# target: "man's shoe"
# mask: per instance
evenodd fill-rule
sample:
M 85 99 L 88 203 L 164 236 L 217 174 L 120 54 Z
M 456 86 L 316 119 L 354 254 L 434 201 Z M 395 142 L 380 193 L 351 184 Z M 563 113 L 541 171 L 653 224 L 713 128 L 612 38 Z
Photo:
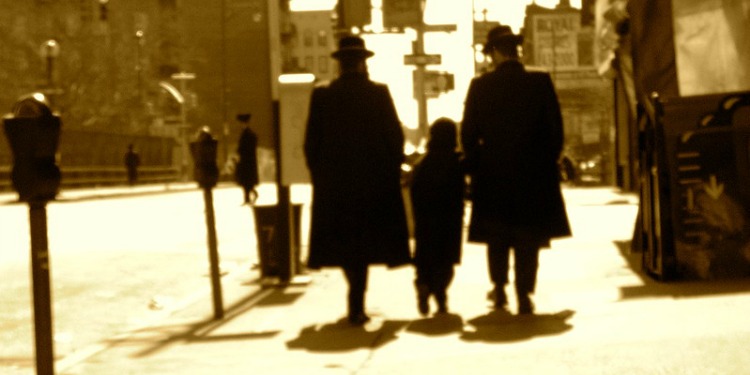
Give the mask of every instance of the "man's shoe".
M 365 314 L 366 313 L 360 312 L 362 313 L 353 314 L 348 316 L 348 320 L 351 325 L 358 326 L 364 325 L 366 323 L 370 320 L 370 317 Z
M 518 315 L 529 315 L 534 313 L 534 305 L 529 295 L 518 295 Z

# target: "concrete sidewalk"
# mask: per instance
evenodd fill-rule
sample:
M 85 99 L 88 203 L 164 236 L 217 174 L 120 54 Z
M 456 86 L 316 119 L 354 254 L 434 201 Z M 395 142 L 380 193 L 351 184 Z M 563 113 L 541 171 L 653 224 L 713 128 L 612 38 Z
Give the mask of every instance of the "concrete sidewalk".
M 450 314 L 421 318 L 417 312 L 412 268 L 406 267 L 391 270 L 372 266 L 366 305 L 374 320 L 363 327 L 351 327 L 344 321 L 346 285 L 339 269 L 329 269 L 309 273 L 310 284 L 280 288 L 264 288 L 258 283 L 257 271 L 247 269 L 231 273 L 223 278 L 225 318 L 214 321 L 210 295 L 100 345 L 59 360 L 56 368 L 59 374 L 485 374 L 738 374 L 750 372 L 750 357 L 745 346 L 750 342 L 750 326 L 747 322 L 750 305 L 750 280 L 729 281 L 658 283 L 640 274 L 639 255 L 630 254 L 628 246 L 638 205 L 634 196 L 620 194 L 608 188 L 564 189 L 574 237 L 554 242 L 551 250 L 542 251 L 534 317 L 493 312 L 484 297 L 489 287 L 484 247 L 467 243 L 449 293 Z M 511 313 L 517 308 L 509 286 Z

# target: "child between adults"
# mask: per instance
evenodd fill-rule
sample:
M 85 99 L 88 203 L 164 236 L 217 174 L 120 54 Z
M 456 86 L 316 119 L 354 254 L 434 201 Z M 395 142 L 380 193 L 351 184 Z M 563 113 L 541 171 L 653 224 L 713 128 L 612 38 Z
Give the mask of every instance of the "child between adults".
M 459 264 L 461 256 L 461 239 L 463 220 L 465 183 L 461 155 L 457 150 L 457 125 L 452 119 L 440 118 L 431 125 L 426 154 L 413 167 L 410 191 L 414 220 L 414 231 L 416 246 L 414 260 L 416 275 L 415 282 L 419 312 L 425 316 L 430 313 L 429 299 L 432 295 L 436 299 L 438 313 L 448 313 L 447 290 L 454 276 L 454 265 Z

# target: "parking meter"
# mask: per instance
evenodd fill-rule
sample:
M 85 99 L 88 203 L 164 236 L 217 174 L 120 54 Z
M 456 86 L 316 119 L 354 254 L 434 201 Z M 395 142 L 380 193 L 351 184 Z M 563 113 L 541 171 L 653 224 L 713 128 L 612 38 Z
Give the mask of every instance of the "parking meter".
M 60 118 L 52 113 L 44 95 L 37 93 L 20 99 L 14 106 L 11 114 L 6 115 L 3 119 L 5 133 L 12 151 L 14 164 L 12 169 L 11 176 L 13 186 L 19 195 L 19 200 L 27 202 L 53 200 L 57 195 L 61 180 L 60 170 L 56 164 L 56 155 L 60 137 L 61 122 Z
M 213 204 L 212 189 L 217 183 L 219 178 L 219 170 L 216 162 L 217 152 L 217 142 L 211 135 L 207 127 L 203 127 L 198 134 L 195 141 L 190 143 L 190 149 L 194 163 L 194 179 L 203 189 L 205 207 L 210 271 L 215 319 L 220 319 L 224 316 L 220 278 L 218 247 L 215 224 Z
M 207 128 L 204 127 L 198 134 L 196 140 L 190 143 L 190 149 L 194 163 L 194 180 L 203 188 L 212 188 L 217 184 L 219 177 L 219 169 L 216 161 L 217 155 L 217 146 L 218 142 L 212 137 Z

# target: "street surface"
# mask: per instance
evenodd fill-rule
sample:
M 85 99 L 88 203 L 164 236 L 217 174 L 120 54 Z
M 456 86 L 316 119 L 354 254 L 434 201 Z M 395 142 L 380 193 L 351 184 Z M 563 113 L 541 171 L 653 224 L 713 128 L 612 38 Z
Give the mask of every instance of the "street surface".
M 60 358 L 119 333 L 138 327 L 199 299 L 211 306 L 206 220 L 202 190 L 193 189 L 159 194 L 123 195 L 107 199 L 75 200 L 50 202 L 47 207 L 55 349 L 56 356 Z M 31 281 L 29 260 L 30 250 L 28 208 L 25 204 L 4 202 L 0 208 L 0 337 L 0 374 L 32 374 L 35 363 Z M 257 263 L 257 249 L 252 212 L 250 206 L 242 206 L 242 193 L 239 187 L 227 185 L 213 190 L 214 204 L 221 269 L 224 274 L 242 268 L 249 268 Z M 275 187 L 268 185 L 261 188 L 258 204 L 274 204 Z
M 344 322 L 346 283 L 339 269 L 326 269 L 305 274 L 311 282 L 280 288 L 264 288 L 258 281 L 258 271 L 249 266 L 256 258 L 250 208 L 239 206 L 241 194 L 237 188 L 216 189 L 215 201 L 219 250 L 227 274 L 222 279 L 226 311 L 223 320 L 212 319 L 201 193 L 197 190 L 159 195 L 51 204 L 49 211 L 58 359 L 56 367 L 60 375 L 269 374 L 498 374 L 659 374 L 745 374 L 749 370 L 747 313 L 750 309 L 750 279 L 658 282 L 641 273 L 640 255 L 628 251 L 638 204 L 635 196 L 608 189 L 567 187 L 563 190 L 574 236 L 552 242 L 552 249 L 541 252 L 539 282 L 534 299 L 538 308 L 534 316 L 516 316 L 512 287 L 508 287 L 511 313 L 492 311 L 484 295 L 490 287 L 484 246 L 467 243 L 449 293 L 450 314 L 420 317 L 416 309 L 412 268 L 372 267 L 366 306 L 374 320 L 363 327 L 351 327 Z M 25 216 L 23 205 L 0 205 L 3 276 L 12 271 L 14 277 L 2 280 L 2 343 L 13 342 L 9 350 L 3 345 L 1 374 L 30 375 L 34 373 L 29 305 L 28 272 L 24 259 L 28 250 L 27 239 L 9 240 L 12 230 L 26 232 L 24 223 L 5 224 L 10 217 Z M 291 191 L 293 202 L 309 202 L 309 188 Z M 272 186 L 260 190 L 263 199 L 274 199 Z M 13 256 L 3 250 L 13 243 Z M 85 225 L 94 228 L 93 233 L 79 228 Z M 305 209 L 302 228 L 307 226 Z

